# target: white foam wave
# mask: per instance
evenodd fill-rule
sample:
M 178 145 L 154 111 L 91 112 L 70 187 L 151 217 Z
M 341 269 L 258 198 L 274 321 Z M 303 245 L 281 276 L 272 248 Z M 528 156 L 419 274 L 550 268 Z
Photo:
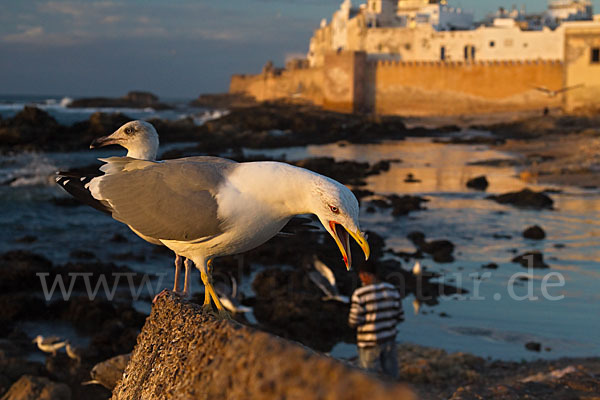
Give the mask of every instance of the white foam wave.
M 39 153 L 24 153 L 12 157 L 11 163 L 7 163 L 4 167 L 0 169 L 0 182 L 8 185 L 12 187 L 31 186 L 50 186 L 55 184 L 54 175 L 58 168 L 50 159 Z

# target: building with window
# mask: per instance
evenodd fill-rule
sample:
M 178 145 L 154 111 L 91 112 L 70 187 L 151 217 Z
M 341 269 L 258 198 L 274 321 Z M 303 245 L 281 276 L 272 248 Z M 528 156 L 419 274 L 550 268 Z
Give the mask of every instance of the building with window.
M 271 70 L 255 76 L 239 75 L 232 77 L 230 91 L 250 94 L 260 100 L 287 98 L 307 100 L 329 109 L 349 112 L 362 111 L 384 114 L 424 115 L 433 114 L 453 114 L 562 107 L 568 110 L 600 106 L 600 16 L 594 16 L 590 0 L 553 0 L 542 14 L 527 14 L 525 8 L 500 9 L 481 22 L 476 24 L 472 13 L 452 6 L 447 0 L 369 0 L 355 7 L 350 0 L 344 0 L 329 22 L 323 20 L 311 39 L 306 59 L 283 70 Z

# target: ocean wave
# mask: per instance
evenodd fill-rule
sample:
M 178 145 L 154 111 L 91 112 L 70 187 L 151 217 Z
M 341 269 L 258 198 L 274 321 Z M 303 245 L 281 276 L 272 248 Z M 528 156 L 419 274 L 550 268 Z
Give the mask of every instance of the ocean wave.
M 49 158 L 39 153 L 23 153 L 14 156 L 5 164 L 0 167 L 0 184 L 12 187 L 33 186 L 51 186 L 55 184 L 54 175 L 58 168 Z

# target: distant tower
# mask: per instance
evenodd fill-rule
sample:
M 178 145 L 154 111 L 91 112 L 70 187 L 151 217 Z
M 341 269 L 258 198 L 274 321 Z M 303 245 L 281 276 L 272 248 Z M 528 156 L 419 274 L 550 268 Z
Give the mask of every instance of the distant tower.
M 394 15 L 396 11 L 397 1 L 391 0 L 368 0 L 367 5 L 367 11 L 371 13 L 377 14 L 390 15 L 388 16 Z

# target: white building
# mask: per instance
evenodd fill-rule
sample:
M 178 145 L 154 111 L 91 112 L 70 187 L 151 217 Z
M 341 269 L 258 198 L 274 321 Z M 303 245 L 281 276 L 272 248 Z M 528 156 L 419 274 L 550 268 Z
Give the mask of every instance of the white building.
M 371 59 L 384 59 L 408 61 L 514 61 L 537 60 L 564 60 L 564 49 L 565 27 L 583 20 L 594 20 L 590 0 L 559 0 L 551 2 L 545 15 L 527 16 L 524 9 L 518 10 L 514 7 L 509 12 L 502 9 L 494 15 L 487 25 L 475 25 L 472 13 L 450 6 L 446 0 L 370 0 L 356 9 L 349 0 L 345 0 L 338 11 L 334 13 L 331 23 L 323 25 L 312 38 L 308 55 L 309 66 L 323 65 L 325 53 L 329 51 L 365 51 Z

